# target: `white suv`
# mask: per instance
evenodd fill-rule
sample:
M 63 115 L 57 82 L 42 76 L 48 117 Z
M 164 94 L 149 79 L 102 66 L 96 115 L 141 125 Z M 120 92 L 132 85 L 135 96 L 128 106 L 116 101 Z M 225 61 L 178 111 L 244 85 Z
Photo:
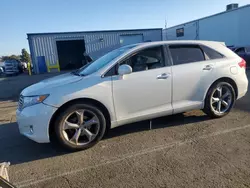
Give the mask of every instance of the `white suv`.
M 23 90 L 20 96 L 19 106 L 17 110 L 17 117 L 20 133 L 35 141 L 41 143 L 50 142 L 53 138 L 68 149 L 75 150 L 86 149 L 97 143 L 108 129 L 134 122 L 183 112 L 195 109 L 201 109 L 210 116 L 216 118 L 224 116 L 229 113 L 236 100 L 244 96 L 247 92 L 248 82 L 246 75 L 246 62 L 241 58 L 221 43 L 206 41 L 161 41 L 125 46 L 110 52 L 92 63 L 87 65 L 76 71 L 42 81 Z

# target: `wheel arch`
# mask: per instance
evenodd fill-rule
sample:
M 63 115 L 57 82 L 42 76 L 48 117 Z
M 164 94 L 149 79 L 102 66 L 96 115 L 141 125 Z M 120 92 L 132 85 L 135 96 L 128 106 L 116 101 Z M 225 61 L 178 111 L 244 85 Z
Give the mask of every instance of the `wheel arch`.
M 206 95 L 204 97 L 204 102 L 206 98 L 210 89 L 217 83 L 220 82 L 226 82 L 230 84 L 231 84 L 235 91 L 236 99 L 238 98 L 238 88 L 236 83 L 232 78 L 226 77 L 222 77 L 218 79 L 213 82 L 208 89 L 207 88 Z
M 53 126 L 55 122 L 57 115 L 60 114 L 63 110 L 72 105 L 77 103 L 81 103 L 90 104 L 95 106 L 99 108 L 102 112 L 107 122 L 107 130 L 109 130 L 111 125 L 111 120 L 110 113 L 106 106 L 99 101 L 94 99 L 88 98 L 78 98 L 69 101 L 60 106 L 52 116 L 52 117 L 49 124 L 49 134 L 50 142 L 53 138 L 52 136 L 54 133 L 54 126 Z

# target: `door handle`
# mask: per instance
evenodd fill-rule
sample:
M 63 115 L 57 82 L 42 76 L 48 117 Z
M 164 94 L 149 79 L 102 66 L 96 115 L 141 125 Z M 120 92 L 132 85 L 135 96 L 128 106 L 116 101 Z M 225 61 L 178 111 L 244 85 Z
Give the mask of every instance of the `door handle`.
M 213 66 L 211 65 L 207 65 L 202 69 L 205 70 L 209 70 L 213 69 Z
M 171 76 L 170 75 L 169 73 L 163 73 L 159 75 L 158 74 L 157 79 L 161 80 L 159 79 L 166 79 Z

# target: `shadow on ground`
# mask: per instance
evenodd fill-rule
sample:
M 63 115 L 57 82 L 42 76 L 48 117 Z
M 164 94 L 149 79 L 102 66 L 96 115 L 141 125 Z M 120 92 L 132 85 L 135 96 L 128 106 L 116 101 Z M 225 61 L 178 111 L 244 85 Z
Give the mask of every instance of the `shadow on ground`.
M 53 157 L 61 155 L 68 154 L 63 149 L 53 144 L 39 144 L 32 141 L 19 134 L 18 128 L 16 123 L 7 123 L 9 124 L 4 124 L 0 126 L 0 162 L 9 161 L 13 164 L 20 164 L 26 162 L 30 162 L 36 160 Z M 208 120 L 208 116 L 190 116 L 186 117 L 182 114 L 175 115 L 152 120 L 152 129 L 157 129 L 161 128 L 174 126 L 178 126 L 191 123 L 199 122 Z M 109 139 L 115 137 L 137 132 L 149 130 L 149 121 L 140 122 L 123 126 L 110 130 L 104 139 Z
M 175 126 L 187 125 L 188 124 L 200 122 L 204 121 L 209 120 L 209 117 L 204 114 L 203 116 L 197 115 L 186 116 L 183 114 L 176 114 L 176 115 L 161 117 L 162 118 L 153 119 L 151 122 L 151 128 L 153 129 L 157 129 Z M 148 130 L 150 130 L 150 121 L 143 121 L 131 124 L 130 124 L 112 129 L 111 129 L 105 137 L 104 139 L 110 139 L 110 138 L 124 135 L 132 133 L 137 132 Z
M 0 125 L 0 163 L 4 161 L 8 161 L 12 164 L 17 164 L 31 161 L 44 158 L 48 158 L 54 156 L 65 154 L 65 152 L 58 150 L 57 150 L 50 144 L 39 144 L 32 141 L 23 136 L 19 133 L 17 124 L 16 122 L 14 123 L 9 123 Z
M 234 107 L 235 108 L 243 111 L 250 112 L 250 84 L 248 84 L 248 91 L 246 95 L 244 97 L 237 101 Z M 248 80 L 250 80 L 250 71 L 247 72 Z

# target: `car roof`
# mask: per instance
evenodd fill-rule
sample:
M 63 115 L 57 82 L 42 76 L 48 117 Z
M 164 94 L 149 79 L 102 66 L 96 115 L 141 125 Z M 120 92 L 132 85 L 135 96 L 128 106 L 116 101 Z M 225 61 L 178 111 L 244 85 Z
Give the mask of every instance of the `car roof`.
M 136 45 L 141 47 L 144 46 L 159 45 L 168 44 L 166 45 L 171 44 L 204 44 L 204 45 L 208 44 L 212 45 L 210 44 L 216 44 L 214 43 L 218 44 L 219 43 L 225 45 L 225 43 L 223 42 L 217 41 L 213 41 L 197 40 L 171 40 L 167 41 L 163 41 L 149 42 L 139 43 Z
M 164 45 L 177 44 L 196 45 L 204 45 L 212 47 L 213 46 L 222 46 L 220 45 L 226 46 L 224 42 L 214 41 L 197 40 L 171 40 L 167 41 L 160 41 L 152 42 L 148 42 L 133 44 L 125 46 L 123 47 L 131 47 L 135 49 L 135 48 L 139 49 L 141 48 L 154 46 L 159 45 Z
M 225 42 L 214 41 L 196 40 L 173 40 L 171 41 L 165 41 L 147 42 L 141 43 L 129 45 L 123 47 L 131 47 L 131 48 L 128 52 L 128 53 L 145 48 L 152 47 L 159 45 L 173 45 L 177 44 L 188 45 L 203 45 L 211 48 L 222 54 L 227 57 L 232 57 L 236 58 L 237 56 L 236 54 L 231 51 L 233 50 L 228 49 L 226 46 Z

